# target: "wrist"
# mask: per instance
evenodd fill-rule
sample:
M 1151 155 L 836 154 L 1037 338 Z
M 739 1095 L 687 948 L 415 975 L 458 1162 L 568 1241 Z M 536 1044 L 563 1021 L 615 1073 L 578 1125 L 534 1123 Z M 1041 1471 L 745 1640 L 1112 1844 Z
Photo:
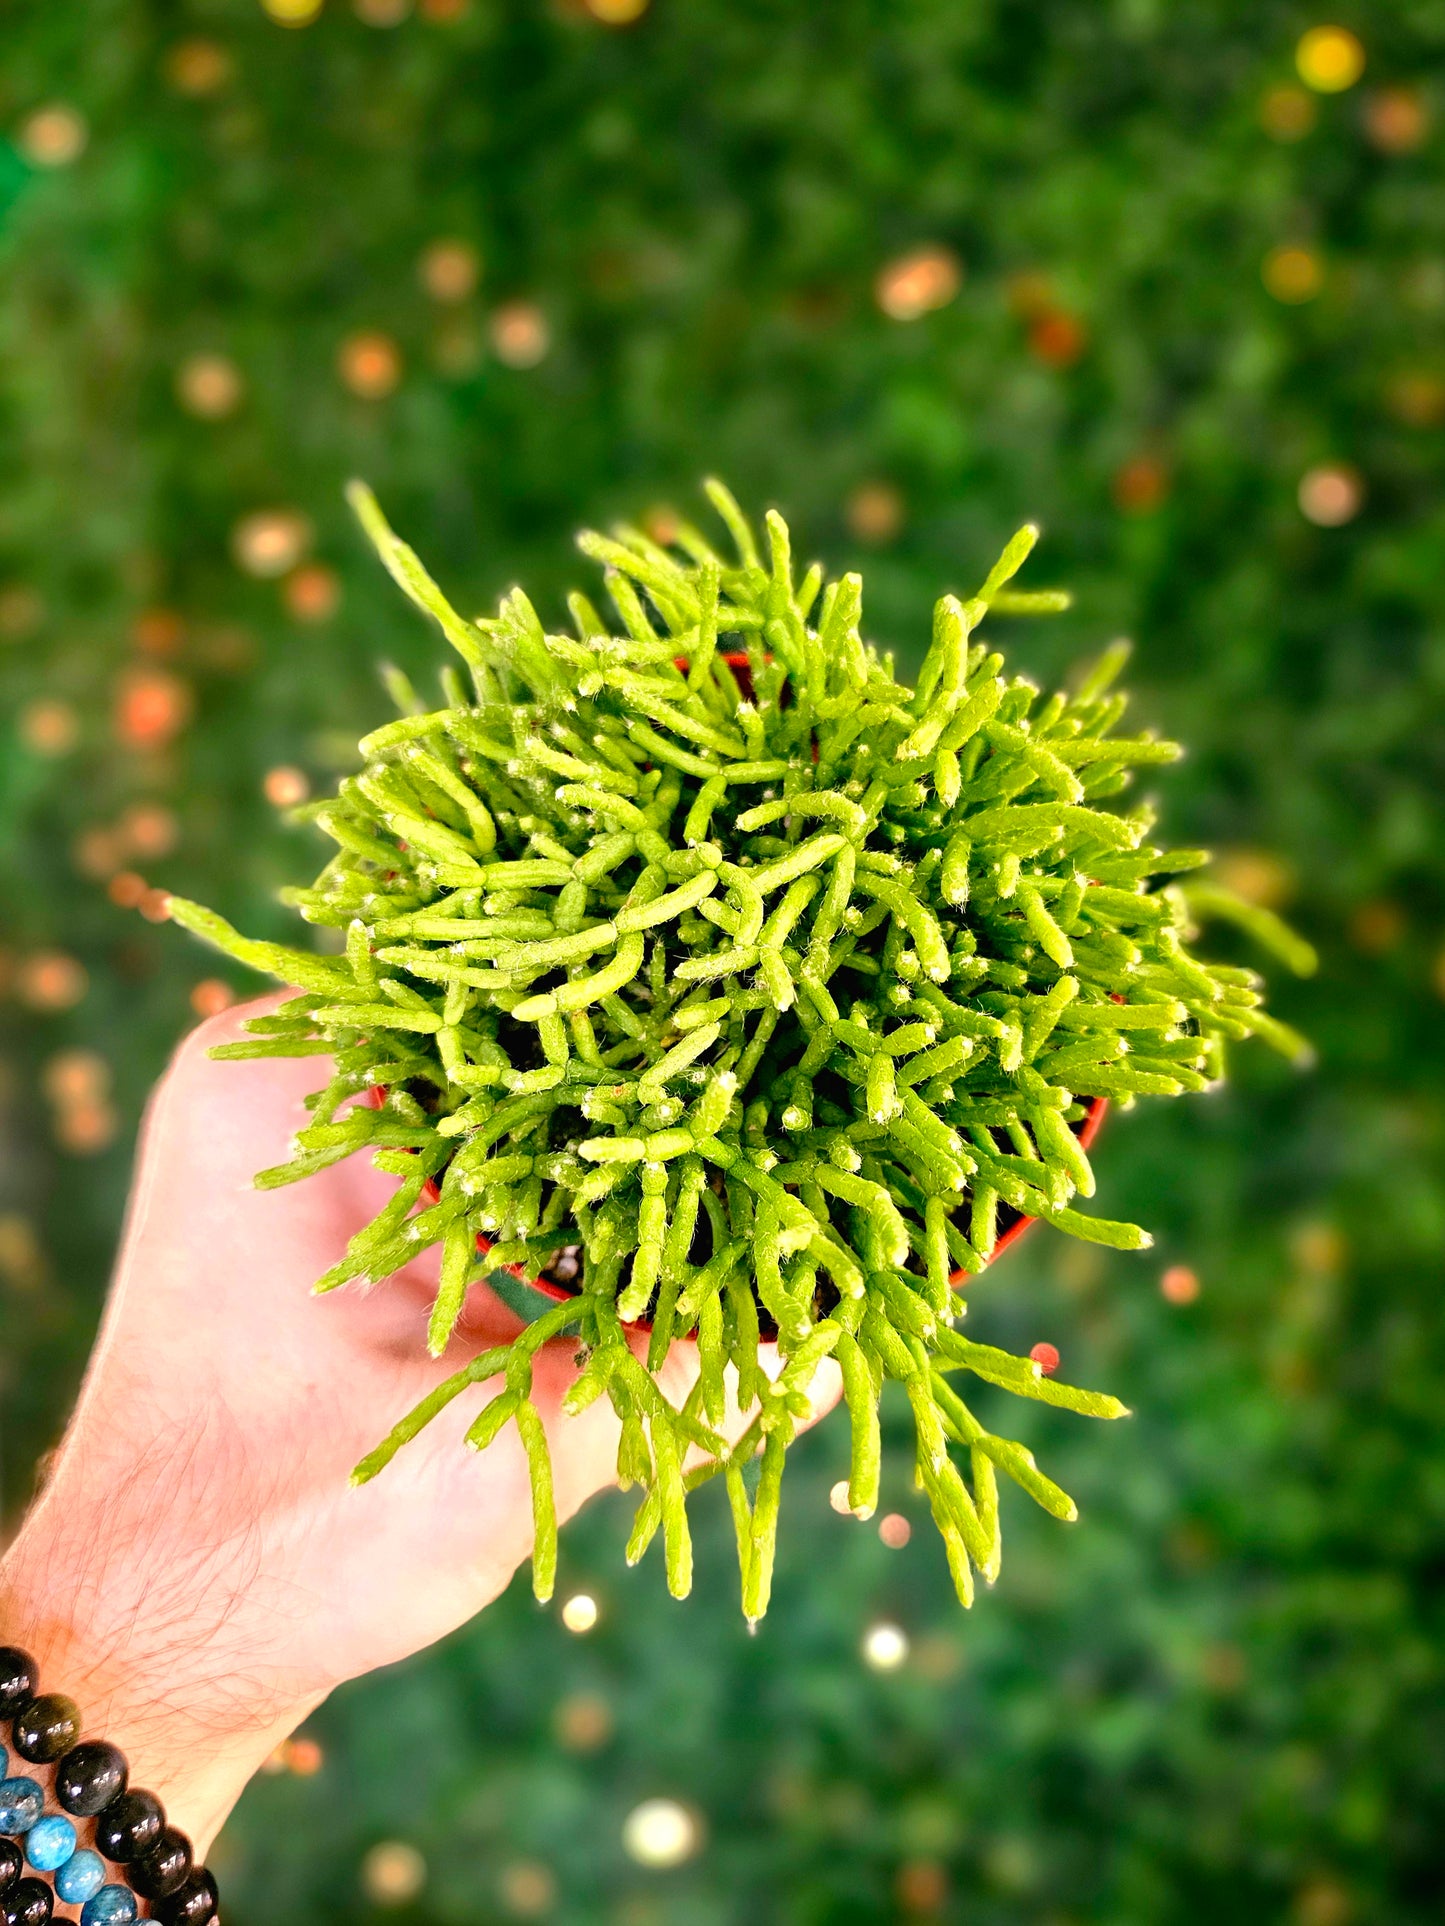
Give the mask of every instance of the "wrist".
M 84 1737 L 105 1738 L 126 1754 L 133 1784 L 155 1792 L 200 1856 L 205 1853 L 250 1778 L 319 1701 L 296 1697 L 249 1671 L 222 1636 L 224 1613 L 180 1613 L 176 1582 L 184 1589 L 184 1577 L 145 1566 L 126 1573 L 111 1559 L 97 1559 L 100 1546 L 91 1538 L 91 1560 L 78 1559 L 76 1533 L 56 1529 L 51 1504 L 42 1503 L 0 1565 L 0 1642 L 26 1649 L 38 1664 L 41 1692 L 61 1693 L 80 1705 Z

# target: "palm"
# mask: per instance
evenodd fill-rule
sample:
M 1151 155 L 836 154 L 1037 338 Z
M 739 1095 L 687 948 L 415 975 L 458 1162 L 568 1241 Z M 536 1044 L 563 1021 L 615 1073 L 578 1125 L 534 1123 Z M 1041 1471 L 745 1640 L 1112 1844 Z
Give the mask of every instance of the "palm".
M 461 1436 L 486 1394 L 481 1387 L 462 1396 L 371 1485 L 350 1488 L 350 1468 L 411 1406 L 476 1351 L 516 1333 L 521 1323 L 485 1286 L 474 1289 L 447 1358 L 428 1358 L 424 1331 L 437 1271 L 433 1251 L 379 1288 L 316 1299 L 309 1288 L 394 1184 L 357 1158 L 280 1192 L 253 1189 L 254 1171 L 283 1159 L 319 1070 L 314 1060 L 210 1063 L 204 1047 L 238 1034 L 243 1012 L 232 1012 L 188 1042 L 162 1087 L 146 1132 L 138 1190 L 102 1347 L 72 1448 L 104 1450 L 119 1406 L 163 1413 L 170 1432 L 193 1440 L 177 1473 L 216 1524 L 206 1583 L 219 1600 L 233 1579 L 231 1635 L 242 1645 L 262 1637 L 293 1692 L 306 1697 L 425 1645 L 464 1621 L 499 1592 L 531 1548 L 531 1514 L 524 1454 L 510 1428 L 484 1455 L 464 1449 Z M 575 1370 L 567 1343 L 557 1341 L 537 1358 L 534 1395 L 551 1437 L 560 1517 L 613 1481 L 618 1425 L 605 1399 L 577 1418 L 561 1416 L 560 1399 Z M 669 1396 L 685 1393 L 695 1369 L 690 1346 L 676 1346 L 665 1368 Z

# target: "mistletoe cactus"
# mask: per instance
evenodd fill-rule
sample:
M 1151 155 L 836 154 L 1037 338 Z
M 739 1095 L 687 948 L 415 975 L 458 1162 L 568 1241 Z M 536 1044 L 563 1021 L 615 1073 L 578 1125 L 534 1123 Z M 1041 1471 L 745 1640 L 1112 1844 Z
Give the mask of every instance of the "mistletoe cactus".
M 304 815 L 338 846 L 313 887 L 287 892 L 305 920 L 345 935 L 342 954 L 249 941 L 206 909 L 175 899 L 176 921 L 300 992 L 218 1056 L 311 1055 L 330 1060 L 291 1160 L 257 1177 L 263 1187 L 291 1182 L 364 1150 L 399 1186 L 316 1288 L 383 1280 L 427 1245 L 442 1247 L 429 1346 L 443 1352 L 471 1286 L 506 1267 L 557 1297 L 514 1341 L 473 1359 L 398 1425 L 354 1473 L 368 1480 L 449 1401 L 496 1379 L 467 1436 L 478 1449 L 515 1422 L 533 1468 L 537 1595 L 551 1592 L 556 1544 L 546 1440 L 529 1396 L 532 1357 L 548 1339 L 570 1338 L 580 1363 L 568 1408 L 607 1396 L 621 1419 L 620 1478 L 643 1492 L 627 1554 L 637 1560 L 660 1529 L 671 1590 L 691 1586 L 687 1493 L 721 1474 L 736 1523 L 744 1611 L 755 1621 L 768 1605 L 785 1456 L 823 1358 L 839 1365 L 852 1432 L 850 1506 L 866 1517 L 879 1498 L 881 1391 L 902 1385 L 916 1424 L 916 1464 L 962 1601 L 1000 1568 L 999 1472 L 1063 1519 L 1075 1508 L 1021 1444 L 989 1432 L 958 1391 L 958 1374 L 1097 1418 L 1125 1415 L 1114 1397 L 1057 1383 L 1035 1363 L 961 1334 L 966 1292 L 1007 1226 L 1026 1216 L 1106 1246 L 1145 1248 L 1145 1231 L 1081 1211 L 1096 1182 L 1078 1132 L 1094 1106 L 1203 1090 L 1222 1076 L 1227 1043 L 1255 1034 L 1295 1057 L 1301 1040 L 1264 1012 L 1255 975 L 1192 954 L 1199 916 L 1232 914 L 1298 967 L 1309 957 L 1273 917 L 1186 881 L 1205 853 L 1156 847 L 1150 806 L 1111 807 L 1137 771 L 1174 760 L 1176 744 L 1119 730 L 1127 698 L 1112 691 L 1127 650 L 1116 643 L 1067 692 L 1043 696 L 979 635 L 988 617 L 1065 607 L 1065 596 L 1010 588 L 1038 533 L 1025 526 L 971 597 L 942 597 L 916 687 L 863 636 L 861 579 L 795 569 L 786 522 L 768 514 L 765 549 L 725 488 L 707 485 L 734 553 L 685 524 L 667 549 L 630 527 L 580 540 L 602 569 L 614 616 L 574 593 L 571 635 L 549 632 L 520 588 L 476 623 L 458 616 L 360 484 L 351 499 L 387 567 L 458 652 L 433 709 L 393 674 L 400 715 L 360 743 L 364 768 Z M 697 1381 L 676 1407 L 653 1374 L 674 1341 L 696 1343 Z M 721 1433 L 729 1384 L 748 1422 L 733 1443 Z

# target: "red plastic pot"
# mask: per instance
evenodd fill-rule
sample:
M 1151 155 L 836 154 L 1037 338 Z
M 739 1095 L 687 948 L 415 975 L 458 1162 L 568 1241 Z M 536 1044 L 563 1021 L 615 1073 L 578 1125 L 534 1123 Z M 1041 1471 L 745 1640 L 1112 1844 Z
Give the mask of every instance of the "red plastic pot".
M 506 1273 L 554 1301 L 561 1302 L 578 1294 L 540 1275 L 529 1277 L 525 1267 L 518 1263 L 501 1267 Z M 1091 1146 L 1102 1124 L 1108 1108 L 1108 1099 L 1097 1097 L 1091 1100 L 1088 1110 L 1078 1129 L 1078 1137 L 1081 1147 L 1086 1150 Z M 994 1261 L 1019 1240 L 1038 1220 L 1020 1215 L 997 1239 L 990 1263 Z M 366 1091 L 364 1100 L 375 1108 L 381 1108 L 385 1100 L 385 1089 L 374 1085 Z M 422 1194 L 429 1204 L 437 1202 L 441 1193 L 434 1179 L 428 1179 Z M 492 1241 L 480 1232 L 477 1237 L 478 1254 L 486 1255 L 492 1247 Z M 956 1288 L 967 1280 L 968 1273 L 958 1269 L 950 1276 L 950 1284 Z M 652 1329 L 648 1319 L 633 1320 L 629 1327 L 644 1332 Z

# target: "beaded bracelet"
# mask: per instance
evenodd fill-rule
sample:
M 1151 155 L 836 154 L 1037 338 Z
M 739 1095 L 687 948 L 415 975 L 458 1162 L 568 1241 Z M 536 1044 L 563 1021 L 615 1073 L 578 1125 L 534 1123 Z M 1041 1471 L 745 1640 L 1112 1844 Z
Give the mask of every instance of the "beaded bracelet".
M 28 1775 L 9 1776 L 9 1754 L 0 1744 L 0 1921 L 5 1926 L 42 1926 L 53 1917 L 52 1887 L 23 1869 L 52 1876 L 54 1893 L 63 1904 L 81 1907 L 81 1926 L 131 1926 L 140 1916 L 138 1898 L 149 1902 L 151 1918 L 170 1926 L 210 1926 L 219 1919 L 219 1895 L 213 1876 L 194 1864 L 190 1840 L 167 1822 L 161 1802 L 148 1791 L 129 1788 L 127 1761 L 116 1747 L 103 1741 L 79 1742 L 81 1715 L 73 1701 L 58 1695 L 39 1695 L 35 1661 L 16 1647 L 0 1647 L 0 1724 L 9 1721 L 11 1742 L 21 1760 L 55 1767 L 54 1792 L 63 1812 L 46 1814 L 43 1787 Z M 94 1850 L 80 1845 L 73 1818 L 94 1821 Z M 123 1869 L 130 1885 L 107 1881 L 105 1860 Z

